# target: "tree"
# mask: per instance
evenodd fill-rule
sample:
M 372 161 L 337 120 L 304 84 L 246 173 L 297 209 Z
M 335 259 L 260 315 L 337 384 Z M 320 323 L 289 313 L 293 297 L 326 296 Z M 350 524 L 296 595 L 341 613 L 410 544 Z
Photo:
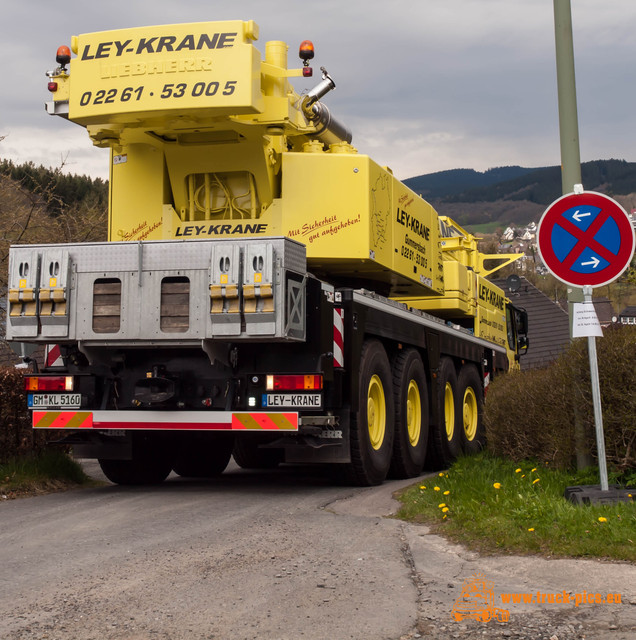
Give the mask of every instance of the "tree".
M 9 247 L 14 244 L 62 243 L 106 240 L 107 206 L 99 194 L 94 194 L 84 186 L 88 182 L 90 188 L 91 179 L 74 177 L 78 185 L 82 185 L 75 193 L 82 192 L 81 197 L 72 197 L 67 194 L 68 201 L 59 192 L 60 183 L 72 185 L 73 179 L 69 180 L 58 170 L 34 169 L 33 165 L 13 167 L 14 174 L 23 176 L 18 181 L 0 170 L 0 291 L 4 293 L 7 287 Z

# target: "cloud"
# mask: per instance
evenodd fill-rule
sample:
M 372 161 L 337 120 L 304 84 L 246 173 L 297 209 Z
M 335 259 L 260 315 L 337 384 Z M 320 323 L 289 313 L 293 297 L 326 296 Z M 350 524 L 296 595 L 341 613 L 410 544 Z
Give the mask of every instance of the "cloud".
M 5 137 L 0 143 L 0 158 L 10 160 L 17 164 L 27 162 L 63 170 L 64 172 L 108 179 L 109 169 L 109 150 L 99 149 L 92 146 L 84 129 L 79 127 L 71 127 L 66 123 L 67 131 L 22 127 L 13 127 L 1 132 Z
M 210 3 L 206 0 L 111 0 L 108 4 L 68 0 L 63 8 L 44 0 L 5 4 L 0 35 L 0 54 L 5 62 L 3 102 L 0 113 L 0 135 L 10 134 L 0 145 L 0 156 L 56 166 L 68 152 L 66 169 L 106 176 L 107 153 L 93 148 L 85 132 L 43 112 L 43 102 L 49 98 L 44 71 L 54 66 L 55 49 L 76 34 L 152 24 L 252 18 L 261 26 L 257 46 L 262 52 L 268 39 L 288 42 L 290 65 L 297 65 L 297 46 L 303 39 L 312 39 L 316 46 L 315 68 L 325 65 L 338 86 L 325 100 L 335 117 L 352 127 L 355 145 L 381 164 L 390 164 L 401 177 L 456 167 L 486 168 L 506 164 L 534 165 L 559 164 L 553 4 L 547 0 L 393 0 L 389 6 L 376 0 L 323 0 L 318 6 L 289 0 L 243 0 L 239 3 Z M 636 39 L 632 33 L 636 18 L 636 1 L 623 0 L 601 3 L 596 0 L 578 0 L 572 4 L 582 156 L 589 159 L 632 156 L 629 132 L 634 129 Z M 310 88 L 316 80 L 295 82 L 297 89 Z

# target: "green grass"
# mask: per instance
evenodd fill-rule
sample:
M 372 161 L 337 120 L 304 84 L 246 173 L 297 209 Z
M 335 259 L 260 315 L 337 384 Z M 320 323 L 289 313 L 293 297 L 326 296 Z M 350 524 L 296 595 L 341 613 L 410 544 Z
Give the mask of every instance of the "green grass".
M 482 453 L 477 456 L 461 458 L 448 471 L 427 479 L 403 492 L 400 497 L 403 505 L 397 515 L 403 519 L 432 525 L 435 532 L 482 552 L 537 554 L 566 557 L 591 557 L 635 562 L 636 558 L 636 502 L 612 505 L 577 506 L 564 499 L 564 488 L 575 485 L 600 484 L 596 469 L 577 474 L 554 470 L 546 466 L 526 461 L 517 464 Z
M 16 458 L 0 464 L 0 500 L 52 492 L 92 483 L 91 479 L 86 475 L 79 464 L 70 458 L 67 454 L 60 450 L 50 449 L 39 454 L 21 458 Z

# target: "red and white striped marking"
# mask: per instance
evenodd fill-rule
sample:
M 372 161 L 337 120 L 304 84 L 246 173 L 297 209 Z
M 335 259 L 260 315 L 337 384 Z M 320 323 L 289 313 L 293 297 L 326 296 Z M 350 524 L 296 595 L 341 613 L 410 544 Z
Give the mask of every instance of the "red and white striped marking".
M 344 356 L 343 352 L 344 346 L 344 310 L 342 309 L 334 308 L 334 327 L 333 331 L 334 341 L 333 349 L 334 365 L 336 367 L 344 367 Z
M 484 396 L 485 396 L 488 390 L 490 384 L 491 378 L 490 373 L 485 373 L 484 378 Z
M 45 351 L 45 367 L 63 367 L 64 365 L 63 360 L 61 354 L 60 346 L 56 344 L 47 344 Z
M 204 430 L 208 431 L 261 430 L 298 431 L 298 412 L 282 413 L 256 412 L 245 413 L 223 412 L 191 412 L 177 411 L 173 412 L 137 411 L 34 411 L 32 418 L 33 428 L 43 429 L 47 428 L 51 429 L 140 430 Z

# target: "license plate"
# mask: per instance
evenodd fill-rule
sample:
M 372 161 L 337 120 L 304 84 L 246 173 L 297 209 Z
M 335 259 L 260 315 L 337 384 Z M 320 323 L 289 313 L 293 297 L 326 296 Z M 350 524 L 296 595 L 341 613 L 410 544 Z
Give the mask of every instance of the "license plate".
M 38 394 L 29 394 L 28 399 L 28 404 L 29 408 L 65 408 L 78 409 L 81 405 L 81 394 L 65 394 L 53 393 L 49 394 L 45 393 L 40 393 Z
M 300 408 L 321 408 L 322 402 L 321 394 L 263 394 L 263 407 Z

